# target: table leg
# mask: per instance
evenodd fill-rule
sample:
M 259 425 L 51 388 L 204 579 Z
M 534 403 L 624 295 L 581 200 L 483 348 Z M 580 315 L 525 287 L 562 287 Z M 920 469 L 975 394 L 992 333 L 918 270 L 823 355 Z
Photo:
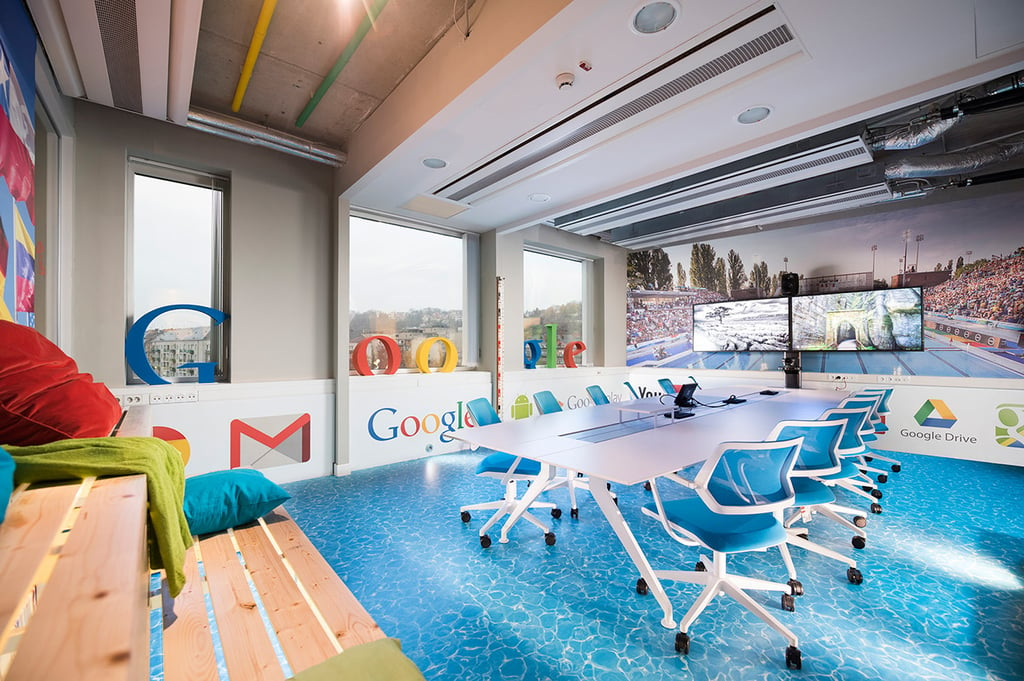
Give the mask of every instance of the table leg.
M 589 488 L 591 493 L 622 545 L 647 584 L 648 588 L 663 611 L 662 626 L 669 629 L 675 628 L 671 603 L 647 559 L 621 514 L 610 493 L 605 480 L 589 475 Z
M 519 501 L 502 526 L 499 543 L 508 543 L 507 533 L 537 499 L 540 494 L 544 491 L 554 476 L 555 467 L 547 464 L 542 464 L 540 472 L 536 478 L 531 482 L 527 491 Z M 550 532 L 550 527 L 545 527 L 545 533 Z

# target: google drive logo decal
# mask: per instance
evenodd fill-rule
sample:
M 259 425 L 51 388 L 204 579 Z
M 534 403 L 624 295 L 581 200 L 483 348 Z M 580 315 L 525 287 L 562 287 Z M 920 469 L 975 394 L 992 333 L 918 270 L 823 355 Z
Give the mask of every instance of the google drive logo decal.
M 949 428 L 955 424 L 957 420 L 955 416 L 945 403 L 941 400 L 935 399 L 928 399 L 914 415 L 915 420 L 919 425 L 924 427 Z

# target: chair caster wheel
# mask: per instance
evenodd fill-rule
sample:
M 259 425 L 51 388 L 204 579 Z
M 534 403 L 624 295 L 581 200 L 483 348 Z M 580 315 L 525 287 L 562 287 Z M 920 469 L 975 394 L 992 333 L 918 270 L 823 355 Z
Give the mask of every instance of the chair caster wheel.
M 491 538 L 486 534 L 480 536 L 480 541 L 481 547 L 486 549 L 490 547 L 492 543 Z
M 852 544 L 855 549 L 862 549 L 866 546 L 866 542 L 865 538 L 859 536 L 855 536 L 852 540 Z
M 462 522 L 467 523 L 471 520 L 471 514 L 467 511 L 462 511 L 460 515 Z
M 887 474 L 878 474 L 877 479 L 878 483 L 883 484 L 887 482 L 888 478 Z
M 579 515 L 579 513 L 578 508 L 572 508 L 570 511 L 570 517 L 574 519 L 578 519 Z
M 795 601 L 793 596 L 789 594 L 782 594 L 781 601 L 781 605 L 782 609 L 788 612 L 795 612 Z
M 864 456 L 863 459 L 867 462 L 871 462 L 873 459 L 873 457 L 869 456 Z
M 683 655 L 687 655 L 689 653 L 690 639 L 687 633 L 683 632 L 680 632 L 675 635 L 674 647 L 676 652 Z
M 695 566 L 695 571 L 698 572 L 706 572 L 707 568 L 703 561 L 698 561 Z
M 785 657 L 787 668 L 799 670 L 802 668 L 801 653 L 799 649 L 793 646 L 789 646 L 786 650 Z
M 870 507 L 871 513 L 876 514 L 882 514 L 882 506 L 877 503 L 872 503 Z
M 901 464 L 893 464 L 890 469 L 894 472 L 900 472 L 901 468 Z
M 861 490 L 865 492 L 872 492 L 873 489 L 874 491 L 874 488 L 869 486 L 863 485 L 862 487 L 861 485 Z
M 644 484 L 644 489 L 647 491 L 651 491 L 651 485 L 650 481 L 646 481 Z
M 877 498 L 875 499 L 880 499 L 883 497 L 883 493 L 880 490 L 876 489 L 872 489 L 870 493 L 872 497 Z
M 606 489 L 610 491 L 612 488 L 610 483 L 606 482 Z
M 554 532 L 549 532 L 544 535 L 546 545 L 551 546 L 556 543 L 556 538 Z
M 638 578 L 636 585 L 636 592 L 640 595 L 647 595 L 649 592 L 649 588 L 644 578 Z
M 557 519 L 561 517 L 562 513 L 561 509 L 557 508 L 553 508 L 550 513 L 551 513 L 552 518 Z
M 613 497 L 613 501 L 616 506 L 620 505 L 619 504 L 619 500 L 617 496 L 615 497 Z
M 796 536 L 806 541 L 807 540 L 809 539 L 809 533 L 805 530 L 800 532 L 796 533 Z
M 794 579 L 790 579 L 787 583 L 791 590 L 793 596 L 800 596 L 804 594 L 803 584 L 798 580 Z
M 847 577 L 848 581 L 852 584 L 858 585 L 862 583 L 863 579 L 862 573 L 856 568 L 850 567 L 847 571 Z
M 857 528 L 862 528 L 866 527 L 867 523 L 867 518 L 863 516 L 857 516 L 853 518 L 853 523 Z

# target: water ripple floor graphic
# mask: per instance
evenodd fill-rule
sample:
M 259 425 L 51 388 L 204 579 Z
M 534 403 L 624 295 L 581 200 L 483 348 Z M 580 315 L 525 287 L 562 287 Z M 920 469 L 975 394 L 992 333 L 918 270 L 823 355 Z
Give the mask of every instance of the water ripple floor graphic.
M 865 582 L 849 585 L 843 564 L 793 548 L 794 561 L 806 591 L 791 614 L 780 610 L 778 594 L 753 594 L 799 636 L 804 668 L 787 671 L 784 660 L 785 640 L 728 597 L 717 597 L 692 626 L 689 656 L 674 653 L 673 632 L 660 626 L 661 612 L 652 596 L 635 593 L 636 572 L 588 493 L 579 493 L 580 519 L 570 519 L 565 490 L 547 494 L 566 511 L 551 523 L 558 543 L 547 547 L 538 528 L 521 521 L 510 533 L 511 542 L 482 549 L 476 534 L 487 516 L 479 511 L 467 525 L 459 521 L 459 506 L 496 498 L 501 484 L 472 474 L 483 451 L 444 455 L 361 471 L 343 478 L 321 478 L 284 485 L 293 496 L 286 508 L 387 634 L 395 637 L 431 681 L 601 681 L 683 679 L 738 681 L 804 680 L 809 681 L 1013 681 L 1024 677 L 1024 469 L 900 453 L 903 469 L 882 486 L 884 513 L 869 516 L 867 548 L 855 552 L 848 531 L 821 517 L 811 524 L 810 539 L 856 557 Z M 657 523 L 639 512 L 651 495 L 641 487 L 616 487 L 621 509 L 654 567 L 691 569 L 700 551 L 673 543 Z M 784 582 L 787 575 L 777 551 L 750 553 L 730 559 L 730 571 Z M 665 583 L 677 620 L 700 591 L 696 585 Z M 860 506 L 857 497 L 842 500 Z

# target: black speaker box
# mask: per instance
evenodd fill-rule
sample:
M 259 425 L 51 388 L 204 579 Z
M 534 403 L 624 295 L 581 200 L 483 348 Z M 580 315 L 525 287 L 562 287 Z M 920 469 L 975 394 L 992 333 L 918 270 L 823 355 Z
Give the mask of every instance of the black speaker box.
M 797 273 L 788 272 L 780 274 L 780 282 L 781 294 L 789 296 L 793 296 L 799 294 L 799 276 Z

